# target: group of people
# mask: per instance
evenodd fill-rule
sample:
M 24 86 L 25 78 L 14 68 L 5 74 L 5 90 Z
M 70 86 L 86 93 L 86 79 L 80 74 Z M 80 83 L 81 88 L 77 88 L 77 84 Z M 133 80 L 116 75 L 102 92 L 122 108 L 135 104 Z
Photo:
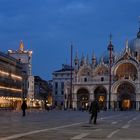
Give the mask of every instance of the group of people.
M 93 119 L 94 117 L 94 119 L 93 123 L 96 124 L 97 122 L 97 117 L 98 113 L 100 110 L 99 109 L 99 105 L 97 99 L 94 99 L 91 103 L 89 109 L 89 113 L 91 114 L 89 122 L 91 124 Z M 26 114 L 27 105 L 25 100 L 23 100 L 23 102 L 21 106 L 22 112 L 23 112 L 22 116 L 25 116 Z

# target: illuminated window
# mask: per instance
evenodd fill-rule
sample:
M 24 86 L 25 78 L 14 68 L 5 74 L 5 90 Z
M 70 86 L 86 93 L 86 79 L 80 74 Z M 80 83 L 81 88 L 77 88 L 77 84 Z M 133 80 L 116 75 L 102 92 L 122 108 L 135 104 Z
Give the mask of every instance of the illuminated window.
M 130 100 L 126 99 L 124 101 L 123 99 L 122 106 L 124 108 L 130 108 Z
M 104 96 L 99 96 L 99 102 L 103 102 L 105 98 Z

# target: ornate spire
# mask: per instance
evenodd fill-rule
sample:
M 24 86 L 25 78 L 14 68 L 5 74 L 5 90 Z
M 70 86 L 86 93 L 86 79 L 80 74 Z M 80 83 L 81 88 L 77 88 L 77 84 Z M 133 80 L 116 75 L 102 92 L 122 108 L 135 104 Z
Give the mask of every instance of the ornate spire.
M 76 55 L 74 61 L 76 66 L 77 64 L 78 66 L 79 61 L 78 56 L 78 51 L 76 51 Z
M 95 59 L 96 59 L 94 52 L 93 50 L 92 55 L 92 60 Z
M 20 44 L 19 50 L 21 51 L 25 50 L 24 49 L 23 41 L 21 39 Z
M 126 51 L 129 55 L 130 53 L 130 51 L 128 39 L 127 39 L 125 43 L 125 53 Z
M 126 41 L 126 49 L 128 49 L 128 38 Z
M 111 32 L 109 37 L 110 39 L 109 43 L 108 48 L 109 51 L 113 51 L 114 47 L 112 44 L 112 35 Z
M 94 50 L 92 53 L 92 64 L 95 65 L 96 63 L 96 57 L 94 53 Z
M 81 62 L 81 66 L 85 64 L 85 59 L 83 54 L 82 52 Z
M 87 66 L 89 63 L 89 58 L 87 54 L 86 61 Z
M 103 64 L 104 64 L 104 58 L 102 56 L 101 59 L 100 63 Z
M 125 45 L 125 48 L 127 52 L 128 50 L 128 40 L 127 38 Z
M 112 36 L 111 32 L 109 36 L 110 40 L 110 44 L 112 41 Z

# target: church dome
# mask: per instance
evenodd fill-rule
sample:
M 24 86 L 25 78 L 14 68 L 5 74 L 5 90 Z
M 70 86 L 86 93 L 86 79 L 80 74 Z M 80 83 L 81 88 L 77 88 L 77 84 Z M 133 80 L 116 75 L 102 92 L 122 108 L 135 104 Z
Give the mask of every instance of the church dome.
M 137 38 L 134 39 L 129 42 L 129 46 L 131 50 L 131 51 L 135 52 L 139 52 L 140 54 L 140 28 L 139 31 L 137 34 Z
M 101 56 L 99 60 L 99 62 L 103 61 L 105 64 L 109 63 L 109 52 L 107 51 L 105 51 Z
M 102 61 L 106 64 L 110 63 L 109 62 L 109 52 L 107 51 L 105 51 L 101 56 L 99 59 L 99 62 L 103 62 Z M 112 53 L 113 61 L 115 56 L 116 55 L 114 51 Z

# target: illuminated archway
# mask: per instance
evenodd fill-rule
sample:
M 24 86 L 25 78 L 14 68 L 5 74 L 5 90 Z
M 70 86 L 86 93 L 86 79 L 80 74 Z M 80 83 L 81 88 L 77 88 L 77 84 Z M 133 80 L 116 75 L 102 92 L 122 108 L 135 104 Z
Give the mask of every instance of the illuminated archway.
M 135 88 L 130 83 L 126 82 L 124 83 L 122 83 L 122 84 L 118 86 L 117 92 L 118 96 L 117 96 L 119 103 L 119 108 L 122 110 L 127 110 L 134 109 L 135 107 L 136 96 L 135 93 Z
M 95 97 L 98 101 L 100 105 L 100 109 L 102 109 L 106 108 L 106 103 L 107 93 L 106 89 L 102 86 L 98 86 L 94 91 L 94 99 Z
M 89 94 L 88 90 L 84 88 L 80 88 L 77 92 L 77 108 L 79 109 L 83 109 L 87 110 L 89 105 Z

